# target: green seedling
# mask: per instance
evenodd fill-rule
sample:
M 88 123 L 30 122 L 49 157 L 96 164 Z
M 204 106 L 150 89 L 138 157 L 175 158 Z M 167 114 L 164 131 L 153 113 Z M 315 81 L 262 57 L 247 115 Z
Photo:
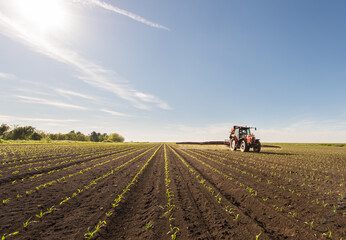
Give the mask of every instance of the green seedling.
M 223 198 L 219 197 L 218 199 L 218 203 L 221 203 L 221 199 Z
M 96 233 L 97 232 L 101 229 L 100 228 L 106 225 L 106 221 L 103 221 L 99 220 L 99 222 L 95 228 Z
M 88 239 L 89 239 L 93 238 L 96 233 L 97 232 L 91 232 L 89 229 L 91 228 L 88 228 L 87 233 L 85 233 L 84 237 Z
M 313 228 L 313 224 L 314 220 L 310 221 L 312 222 L 305 222 L 309 227 L 311 230 Z
M 256 240 L 258 240 L 260 236 L 262 233 L 261 231 L 260 233 L 256 235 Z
M 173 218 L 172 214 L 169 218 L 169 222 L 173 221 L 175 218 Z
M 332 239 L 332 233 L 330 229 L 328 233 L 323 233 L 322 235 L 328 238 L 328 239 Z
M 176 240 L 177 236 L 177 233 L 181 230 L 177 227 L 173 227 L 173 229 L 171 225 L 170 227 L 170 232 L 168 233 L 171 233 L 171 238 L 172 240 Z
M 150 220 L 147 224 L 146 222 L 145 230 L 147 231 L 153 227 L 152 223 L 151 222 Z
M 40 219 L 45 215 L 45 214 L 46 213 L 41 210 L 40 214 L 39 214 L 34 215 Z
M 50 207 L 52 208 L 47 208 L 47 212 L 46 210 L 45 214 L 48 214 L 57 209 L 53 207 L 55 206 Z
M 30 221 L 32 217 L 30 217 L 27 221 L 23 223 L 23 226 L 25 230 L 29 224 L 35 221 Z
M 20 232 L 16 231 L 18 232 L 14 232 L 10 234 L 6 234 L 6 232 L 1 238 L 1 240 L 4 240 L 8 237 L 18 234 Z

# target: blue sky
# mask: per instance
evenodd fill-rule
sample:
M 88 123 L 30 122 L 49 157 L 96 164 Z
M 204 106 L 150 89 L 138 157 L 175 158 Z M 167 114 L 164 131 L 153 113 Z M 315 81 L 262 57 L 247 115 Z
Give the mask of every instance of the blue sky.
M 30 125 L 48 132 L 67 132 L 73 129 L 87 134 L 94 130 L 107 133 L 118 132 L 129 141 L 197 141 L 226 139 L 232 124 L 255 125 L 258 129 L 257 133 L 263 142 L 346 142 L 346 14 L 346 1 L 293 0 L 287 1 L 267 0 L 239 1 L 175 1 L 149 0 L 145 1 L 55 0 L 0 0 L 0 123 Z

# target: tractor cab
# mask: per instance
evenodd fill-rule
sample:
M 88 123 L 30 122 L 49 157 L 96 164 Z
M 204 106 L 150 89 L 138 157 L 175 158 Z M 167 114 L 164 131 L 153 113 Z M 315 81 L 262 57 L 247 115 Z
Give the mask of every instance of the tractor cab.
M 235 135 L 237 138 L 238 139 L 244 138 L 245 135 L 251 135 L 251 133 L 250 128 L 236 128 L 235 131 Z

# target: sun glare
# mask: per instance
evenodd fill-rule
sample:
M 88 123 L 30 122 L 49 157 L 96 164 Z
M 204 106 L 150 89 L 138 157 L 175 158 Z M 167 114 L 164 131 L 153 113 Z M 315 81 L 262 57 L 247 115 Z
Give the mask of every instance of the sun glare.
M 65 12 L 61 0 L 22 0 L 18 2 L 18 6 L 17 6 L 21 16 L 29 23 L 39 28 L 43 32 L 51 30 L 58 27 L 63 27 L 65 20 Z

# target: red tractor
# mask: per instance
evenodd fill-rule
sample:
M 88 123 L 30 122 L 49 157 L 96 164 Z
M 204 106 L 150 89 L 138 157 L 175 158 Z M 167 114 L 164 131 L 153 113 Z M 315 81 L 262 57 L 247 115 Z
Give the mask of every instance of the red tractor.
M 230 151 L 234 151 L 238 148 L 240 148 L 241 152 L 248 152 L 250 148 L 253 148 L 254 153 L 255 152 L 260 152 L 261 148 L 261 144 L 259 140 L 259 139 L 254 138 L 256 137 L 251 133 L 250 129 L 253 129 L 258 130 L 254 127 L 250 127 L 244 126 L 246 127 L 240 126 L 233 126 L 230 136 Z

